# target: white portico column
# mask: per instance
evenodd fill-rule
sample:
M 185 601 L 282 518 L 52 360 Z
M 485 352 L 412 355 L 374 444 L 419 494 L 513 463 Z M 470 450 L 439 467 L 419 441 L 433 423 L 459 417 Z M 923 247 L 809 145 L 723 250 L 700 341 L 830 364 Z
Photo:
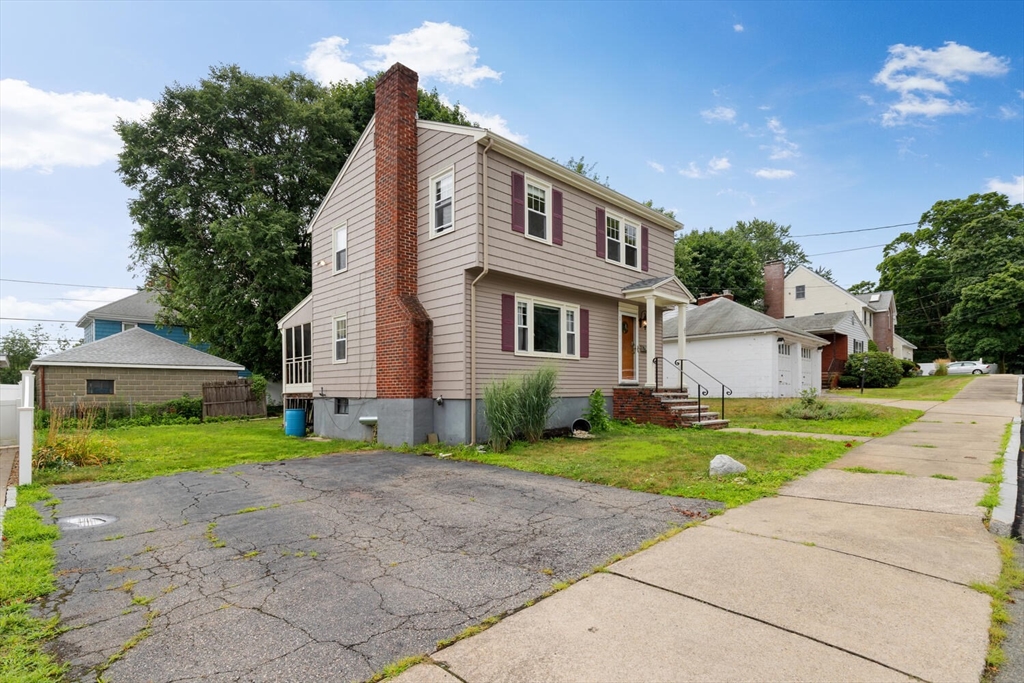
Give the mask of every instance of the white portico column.
M 655 387 L 655 372 L 662 369 L 655 369 L 653 360 L 656 356 L 656 328 L 657 328 L 655 316 L 655 297 L 651 295 L 646 297 L 646 318 L 647 322 L 646 333 L 646 344 L 647 352 L 645 356 L 647 367 L 645 387 Z
M 685 369 L 686 349 L 686 335 L 685 331 L 686 325 L 686 316 L 687 304 L 681 303 L 676 306 L 677 312 L 677 357 L 683 369 Z M 684 377 L 680 374 L 680 390 L 684 391 L 687 389 Z

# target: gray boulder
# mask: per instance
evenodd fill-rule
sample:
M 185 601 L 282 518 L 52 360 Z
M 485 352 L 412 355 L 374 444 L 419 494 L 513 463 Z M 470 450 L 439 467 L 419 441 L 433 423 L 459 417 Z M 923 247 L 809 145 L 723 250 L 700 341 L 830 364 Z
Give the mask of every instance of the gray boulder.
M 741 474 L 747 472 L 747 467 L 730 456 L 723 454 L 717 454 L 710 463 L 709 474 L 712 476 L 719 476 L 731 474 Z

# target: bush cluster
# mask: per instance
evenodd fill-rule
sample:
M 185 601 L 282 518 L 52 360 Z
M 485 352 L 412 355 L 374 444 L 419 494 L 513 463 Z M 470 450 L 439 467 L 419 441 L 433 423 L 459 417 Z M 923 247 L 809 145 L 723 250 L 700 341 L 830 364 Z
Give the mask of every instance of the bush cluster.
M 903 375 L 903 367 L 900 360 L 887 353 L 882 352 L 852 353 L 846 365 L 845 374 L 858 377 L 857 387 L 859 383 L 862 363 L 866 358 L 865 386 L 872 388 L 889 388 L 897 386 L 900 382 Z
M 903 371 L 903 377 L 910 377 L 915 376 L 919 372 L 920 368 L 912 361 L 904 359 L 900 359 Z
M 554 404 L 554 391 L 557 379 L 557 370 L 550 367 L 543 367 L 534 372 L 519 376 L 511 376 L 488 385 L 483 392 L 485 415 L 490 434 L 489 443 L 494 451 L 504 451 L 510 442 L 518 438 L 523 438 L 533 443 L 541 438 L 549 415 Z
M 801 392 L 800 400 L 789 404 L 778 411 L 780 417 L 810 420 L 833 420 L 851 417 L 851 412 L 858 406 L 842 403 L 831 403 L 821 400 L 814 389 L 808 389 Z
M 588 410 L 584 417 L 590 423 L 592 432 L 602 432 L 606 431 L 611 427 L 612 423 L 611 419 L 607 411 L 605 399 L 600 389 L 596 389 L 590 394 Z
M 117 455 L 116 449 L 110 441 L 92 434 L 93 422 L 96 416 L 88 413 L 81 417 L 68 418 L 69 413 L 60 409 L 51 412 L 45 440 L 34 449 L 33 458 L 33 469 L 65 469 L 77 467 L 103 465 L 116 459 Z
M 202 421 L 202 399 L 186 396 L 163 403 L 153 404 L 129 404 L 122 401 L 107 403 L 79 403 L 67 409 L 59 409 L 62 429 L 76 429 L 81 421 L 86 421 L 90 429 L 107 429 L 132 426 L 172 425 L 181 424 L 197 424 Z M 54 410 L 35 410 L 35 429 L 49 429 Z

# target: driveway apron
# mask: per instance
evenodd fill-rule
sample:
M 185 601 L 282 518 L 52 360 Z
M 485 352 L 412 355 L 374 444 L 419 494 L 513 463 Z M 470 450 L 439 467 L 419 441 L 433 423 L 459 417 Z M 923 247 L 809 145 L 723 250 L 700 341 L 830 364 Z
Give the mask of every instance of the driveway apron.
M 57 654 L 71 665 L 72 679 L 123 681 L 266 681 L 361 680 L 400 658 L 433 650 L 439 642 L 490 616 L 503 614 L 550 590 L 555 582 L 573 579 L 671 528 L 705 516 L 717 503 L 652 495 L 474 464 L 392 453 L 371 453 L 233 467 L 223 472 L 188 473 L 129 483 L 105 483 L 51 487 L 60 501 L 55 516 L 108 515 L 118 519 L 103 526 L 75 528 L 65 524 L 58 544 L 59 588 L 38 611 L 43 616 L 58 615 L 67 630 L 54 641 Z

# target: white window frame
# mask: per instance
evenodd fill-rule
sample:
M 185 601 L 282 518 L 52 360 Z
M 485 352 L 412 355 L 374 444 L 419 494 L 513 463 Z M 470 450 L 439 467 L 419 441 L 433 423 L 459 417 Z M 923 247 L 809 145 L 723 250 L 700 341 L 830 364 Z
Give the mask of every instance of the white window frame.
M 802 359 L 807 360 L 812 359 L 812 352 L 811 348 L 807 347 L 801 347 L 801 355 Z
M 580 359 L 580 307 L 574 304 L 524 295 L 515 294 L 515 355 L 535 357 L 575 359 Z M 555 353 L 533 350 L 534 342 L 533 309 L 535 304 L 553 308 L 558 308 L 560 312 L 559 325 L 559 352 Z M 574 339 L 574 354 L 566 353 L 567 339 L 571 334 Z M 526 349 L 522 348 L 520 341 L 520 330 L 526 330 Z M 567 327 L 567 312 L 571 312 L 574 328 L 571 332 Z M 525 325 L 523 325 L 522 314 L 525 313 Z
M 334 364 L 338 364 L 347 363 L 349 346 L 350 332 L 347 322 L 347 314 L 336 316 L 332 319 L 332 355 Z M 344 358 L 338 359 L 338 342 L 344 340 L 345 346 L 345 354 Z M 343 320 L 345 324 L 345 332 L 344 337 L 338 337 L 338 323 Z
M 347 247 L 347 224 L 343 223 L 333 229 L 332 236 L 332 267 L 335 274 L 347 271 L 350 259 Z M 345 251 L 345 266 L 339 270 L 338 266 L 338 253 L 343 250 Z M 343 246 L 339 246 L 339 242 L 343 242 Z
M 122 332 L 134 328 L 138 327 L 138 323 L 126 322 L 121 322 Z
M 806 285 L 795 285 L 795 299 L 802 300 L 806 299 Z
M 428 189 L 428 204 L 430 215 L 430 239 L 454 232 L 455 228 L 455 187 L 454 166 L 451 166 L 430 177 Z M 436 216 L 437 202 L 436 197 L 437 183 L 450 174 L 451 178 L 452 186 L 452 195 L 450 199 L 452 220 L 450 225 L 440 231 L 436 223 Z
M 638 221 L 634 221 L 614 212 L 606 211 L 605 230 L 605 258 L 606 262 L 637 271 L 641 271 L 642 247 L 642 229 Z M 626 252 L 627 246 L 626 237 L 628 228 L 635 229 L 635 243 L 633 247 L 636 251 L 636 265 L 629 265 L 626 260 Z M 608 235 L 608 220 L 616 220 L 619 225 L 619 237 L 615 240 Z M 610 259 L 608 245 L 609 239 L 618 243 L 620 260 Z
M 786 356 L 792 356 L 792 344 L 785 342 L 778 342 L 778 351 L 779 355 Z
M 524 179 L 524 234 L 529 239 L 549 245 L 553 244 L 553 212 L 552 207 L 553 193 L 551 184 L 545 182 L 527 175 Z M 532 210 L 529 205 L 529 190 L 531 184 L 540 189 L 544 190 L 545 196 L 545 239 L 530 234 L 530 214 Z

